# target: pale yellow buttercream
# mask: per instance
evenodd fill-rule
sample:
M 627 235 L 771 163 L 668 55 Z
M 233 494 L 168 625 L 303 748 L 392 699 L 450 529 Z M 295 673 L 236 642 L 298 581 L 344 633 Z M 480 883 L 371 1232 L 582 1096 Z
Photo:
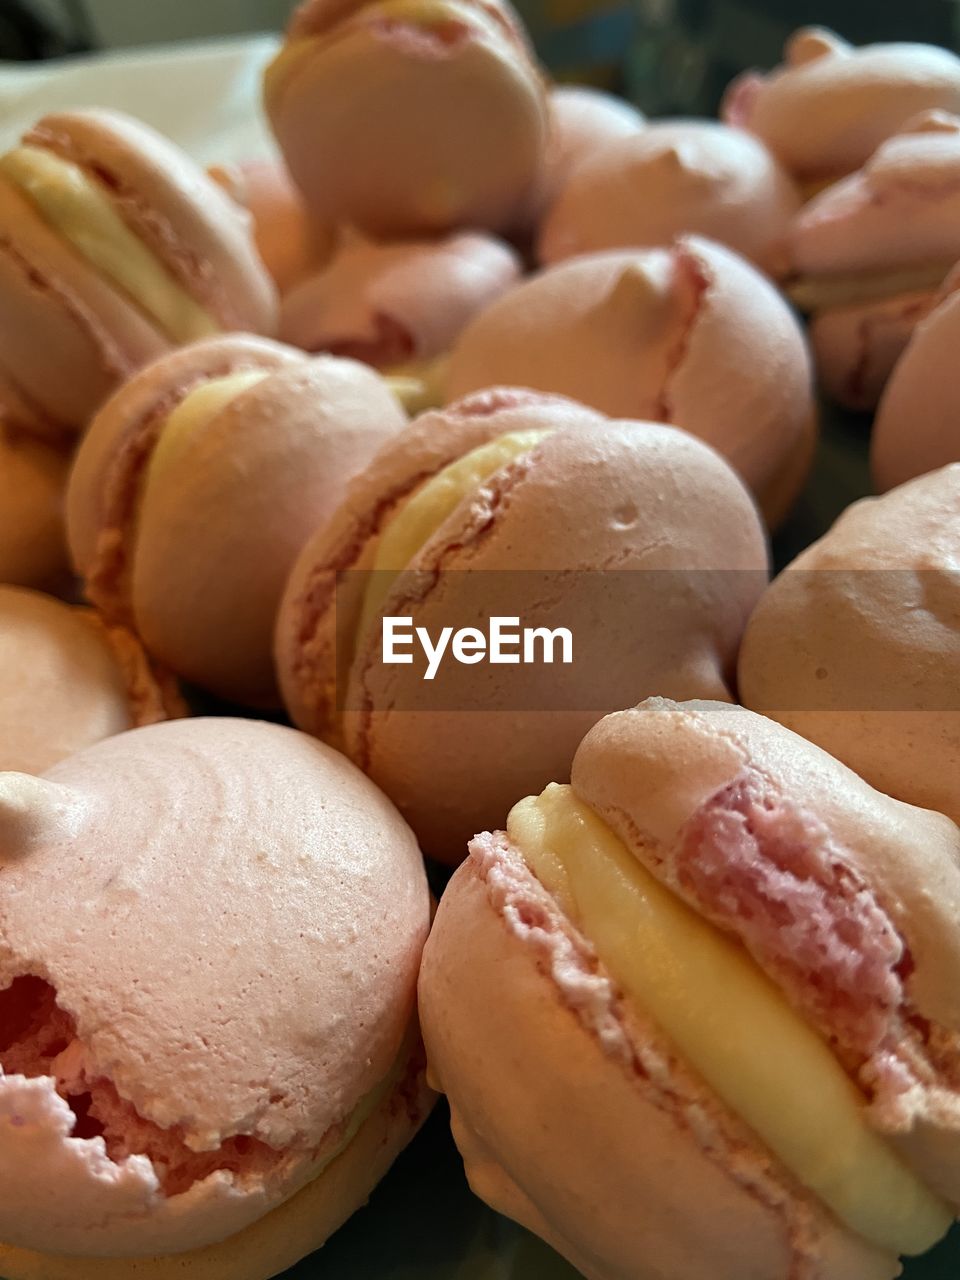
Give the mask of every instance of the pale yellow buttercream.
M 713 1091 L 755 1132 L 766 1147 L 846 1225 L 876 1246 L 901 1254 L 921 1254 L 948 1231 L 953 1214 L 901 1160 L 890 1145 L 867 1124 L 865 1100 L 827 1046 L 741 946 L 704 920 L 651 875 L 570 787 L 555 784 L 516 805 L 507 820 L 509 837 L 533 872 L 594 946 L 603 964 L 634 1007 L 656 1023 Z
M 175 280 L 162 263 L 124 221 L 105 192 L 78 166 L 41 147 L 21 146 L 0 157 L 0 175 L 24 193 L 44 218 L 88 263 L 131 298 L 170 339 L 183 344 L 220 332 L 217 321 Z

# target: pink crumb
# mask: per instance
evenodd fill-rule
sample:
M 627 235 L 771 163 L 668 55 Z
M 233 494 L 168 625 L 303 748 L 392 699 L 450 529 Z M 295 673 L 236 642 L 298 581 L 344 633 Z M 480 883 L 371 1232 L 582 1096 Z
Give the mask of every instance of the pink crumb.
M 234 1136 L 210 1152 L 191 1151 L 180 1128 L 164 1129 L 141 1116 L 132 1105 L 121 1097 L 110 1080 L 89 1072 L 89 1053 L 77 1036 L 73 1018 L 57 1004 L 55 988 L 38 976 L 24 975 L 0 992 L 0 1066 L 4 1075 L 51 1078 L 76 1117 L 72 1139 L 102 1138 L 109 1158 L 117 1163 L 134 1154 L 149 1157 L 166 1196 L 178 1195 L 216 1171 L 230 1172 L 240 1178 L 269 1175 L 285 1155 L 250 1136 Z
M 911 958 L 888 915 L 814 818 L 793 808 L 758 775 L 747 772 L 709 799 L 684 826 L 674 859 L 679 886 L 710 919 L 738 935 L 753 955 L 776 972 L 793 998 L 841 1047 L 861 1060 L 877 1054 L 901 1013 L 904 997 L 902 982 L 912 968 Z

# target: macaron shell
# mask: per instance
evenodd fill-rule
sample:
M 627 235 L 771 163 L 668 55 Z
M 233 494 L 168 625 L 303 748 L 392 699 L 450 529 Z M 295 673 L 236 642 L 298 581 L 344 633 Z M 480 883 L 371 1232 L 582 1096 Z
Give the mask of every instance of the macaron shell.
M 548 131 L 546 100 L 540 76 L 509 24 L 488 18 L 489 5 L 454 5 L 448 25 L 452 34 L 436 37 L 411 29 L 405 40 L 403 23 L 381 27 L 377 6 L 359 7 L 271 93 L 267 92 L 267 110 L 288 166 L 314 217 L 327 222 L 347 222 L 376 237 L 438 233 L 461 225 L 501 230 L 517 221 L 541 170 Z M 353 103 L 350 129 L 338 125 L 340 103 Z
M 308 351 L 328 350 L 382 367 L 412 359 L 431 359 L 448 350 L 472 316 L 514 284 L 520 275 L 520 261 L 507 245 L 493 238 L 472 233 L 460 233 L 442 240 L 388 244 L 355 241 L 346 243 L 326 269 L 287 295 L 282 305 L 281 338 Z
M 547 95 L 550 118 L 550 129 L 541 181 L 532 196 L 526 221 L 531 230 L 536 229 L 577 167 L 608 142 L 635 134 L 645 126 L 645 116 L 630 103 L 611 94 L 582 85 L 560 84 L 549 89 Z
M 348 643 L 351 627 L 357 624 L 376 539 L 398 507 L 419 485 L 464 454 L 510 432 L 581 423 L 601 424 L 602 416 L 571 401 L 521 389 L 491 388 L 443 409 L 421 414 L 397 440 L 384 445 L 365 471 L 353 480 L 340 507 L 305 545 L 292 570 L 278 615 L 275 642 L 276 669 L 286 708 L 297 726 L 329 741 L 339 741 L 337 678 L 338 643 Z
M 172 142 L 131 117 L 101 108 L 47 115 L 24 137 L 27 145 L 42 145 L 101 178 L 126 222 L 193 297 L 208 308 L 223 329 L 269 334 L 276 330 L 276 293 L 254 247 L 250 216 Z
M 549 264 L 578 254 L 612 249 L 670 244 L 679 233 L 693 233 L 715 239 L 765 267 L 774 266 L 791 220 L 800 209 L 800 195 L 795 185 L 764 145 L 747 133 L 711 121 L 656 121 L 624 137 L 606 142 L 583 160 L 561 189 L 542 226 L 538 244 L 539 261 Z
M 70 754 L 111 735 L 133 727 L 135 723 L 123 673 L 103 629 L 83 610 L 74 608 L 41 593 L 0 586 L 0 769 L 39 774 Z
M 728 697 L 725 675 L 732 667 L 743 626 L 766 580 L 767 553 L 760 523 L 744 488 L 716 455 L 684 433 L 650 424 L 612 422 L 557 431 L 463 502 L 412 560 L 384 604 L 384 613 L 407 616 L 434 637 L 444 625 L 483 627 L 488 615 L 519 616 L 522 626 L 567 627 L 573 632 L 576 667 L 568 674 L 546 664 L 482 671 L 452 662 L 428 685 L 419 666 L 385 666 L 379 628 L 375 628 L 354 656 L 343 719 L 347 753 L 393 798 L 430 855 L 456 863 L 472 831 L 502 824 L 516 796 L 538 791 L 551 780 L 566 778 L 578 742 L 600 714 L 656 691 L 682 696 Z M 559 594 L 557 571 L 585 581 Z M 690 576 L 678 601 L 676 572 Z M 641 571 L 629 587 L 621 575 Z M 595 619 L 603 609 L 602 635 Z M 637 616 L 647 620 L 638 635 Z
M 303 544 L 337 507 L 348 482 L 389 438 L 406 426 L 406 416 L 380 376 L 356 362 L 320 357 L 279 371 L 233 399 L 162 473 L 148 479 L 139 508 L 132 567 L 132 606 L 136 628 L 148 649 L 178 673 L 222 696 L 253 705 L 275 705 L 278 700 L 272 656 L 272 636 L 284 584 Z
M 592 1280 L 655 1280 L 678 1275 L 690 1280 L 764 1280 L 808 1267 L 821 1280 L 883 1280 L 898 1274 L 898 1265 L 842 1230 L 786 1177 L 675 1057 L 656 1033 L 626 1013 L 586 942 L 570 945 L 563 935 L 571 933 L 536 882 L 491 860 L 482 871 L 479 845 L 492 839 L 484 836 L 444 893 L 425 953 L 420 980 L 420 1006 L 431 1076 L 449 1095 L 455 1132 L 473 1189 L 492 1205 L 542 1234 Z
M 670 422 L 704 439 L 727 458 L 754 492 L 771 524 L 782 518 L 804 479 L 817 423 L 809 356 L 796 318 L 768 280 L 732 252 L 697 237 L 683 237 L 671 248 L 592 254 L 552 267 L 507 293 L 468 325 L 451 356 L 447 377 L 448 395 L 457 396 L 498 381 L 566 394 L 613 416 Z
M 326 1169 L 285 1202 L 225 1241 L 183 1254 L 148 1258 L 68 1257 L 30 1251 L 0 1243 L 0 1266 L 7 1280 L 87 1280 L 178 1280 L 187 1269 L 194 1280 L 268 1280 L 321 1246 L 367 1198 L 431 1111 L 435 1096 L 424 1084 L 422 1066 L 412 1082 L 408 1071 L 400 1085 L 367 1119 L 345 1151 Z
M 176 1133 L 194 1150 L 212 1150 L 234 1134 L 251 1135 L 277 1152 L 272 1171 L 236 1185 L 222 1174 L 206 1177 L 178 1195 L 159 1197 L 149 1162 L 123 1161 L 116 1186 L 89 1178 L 97 1148 L 60 1142 L 48 1148 L 97 1215 L 61 1196 L 63 1181 L 28 1186 L 16 1243 L 48 1239 L 50 1214 L 58 1220 L 60 1249 L 111 1254 L 179 1250 L 210 1243 L 246 1225 L 306 1182 L 338 1126 L 394 1066 L 412 1011 L 415 980 L 429 919 L 429 896 L 417 843 L 388 801 L 342 757 L 291 729 L 243 720 L 183 720 L 121 734 L 69 758 L 45 775 L 67 809 L 4 867 L 5 899 L 0 984 L 28 972 L 43 974 L 75 1022 L 91 1075 L 105 1076 L 144 1119 Z M 49 1080 L 33 1079 L 25 1085 L 48 1092 L 69 1119 Z M 131 1218 L 116 1215 L 123 1193 L 129 1198 Z M 43 1210 L 41 1186 L 58 1189 Z
M 333 251 L 334 230 L 316 224 L 309 218 L 302 198 L 280 160 L 251 160 L 234 165 L 209 169 L 210 176 L 228 191 L 239 204 L 247 209 L 252 219 L 257 251 L 281 296 L 325 264 Z
M 878 409 L 871 441 L 871 472 L 881 493 L 915 477 L 960 460 L 960 434 L 957 429 L 960 395 L 957 390 L 955 365 L 960 337 L 960 293 L 951 293 L 920 323 L 894 372 Z
M 937 296 L 933 291 L 922 290 L 899 294 L 892 298 L 864 305 L 839 307 L 819 312 L 810 319 L 808 332 L 815 358 L 818 382 L 826 397 L 854 411 L 867 411 L 877 406 L 891 375 L 907 347 L 916 328 L 936 305 Z
M 955 618 L 956 515 L 960 491 L 960 463 L 909 482 L 881 498 L 862 501 L 848 508 L 826 536 L 802 553 L 765 593 L 746 631 L 740 662 L 741 694 L 748 706 L 763 710 L 847 763 L 878 789 L 909 803 L 941 811 L 960 822 L 957 685 L 960 657 Z M 903 671 L 910 671 L 909 691 L 903 684 Z
M 3 422 L 3 406 L 0 402 L 0 583 L 51 588 L 62 585 L 69 573 L 62 511 L 69 464 L 68 454 L 40 440 L 28 437 L 6 427 Z M 0 400 L 4 393 L 0 387 Z
M 15 376 L 19 386 L 44 415 L 73 432 L 81 432 L 109 393 L 143 364 L 165 351 L 169 344 L 140 309 L 104 279 L 52 231 L 26 197 L 0 179 L 0 343 L 4 373 Z
M 953 1043 L 960 1031 L 960 945 L 955 924 L 960 904 L 960 832 L 948 818 L 884 796 L 832 756 L 783 726 L 749 710 L 720 703 L 677 704 L 658 698 L 606 718 L 586 736 L 573 763 L 573 789 L 660 879 L 702 911 L 711 911 L 693 894 L 681 868 L 681 835 L 712 798 L 747 776 L 762 778 L 806 828 L 811 846 L 825 840 L 902 940 L 910 961 L 899 979 L 904 1005 L 890 1014 L 893 1034 L 900 1018 L 915 1014 L 928 1028 L 933 1062 L 938 1061 L 936 1047 Z M 925 1075 L 922 1066 L 910 1092 L 896 1099 L 905 1109 L 894 1121 L 889 1112 L 890 1099 L 879 1087 L 868 1116 L 937 1192 L 955 1204 L 960 1198 L 960 1105 L 952 1080 Z M 804 1008 L 804 993 L 775 974 L 793 1000 Z M 725 924 L 729 931 L 748 933 L 749 926 Z
M 129 557 L 140 487 L 156 440 L 169 414 L 194 388 L 205 381 L 248 370 L 277 370 L 303 361 L 300 353 L 264 338 L 232 334 L 187 346 L 141 371 L 106 402 L 91 425 L 73 464 L 66 496 L 66 525 L 71 558 L 77 573 L 85 579 L 88 596 L 106 616 L 129 623 Z
M 784 252 L 793 271 L 802 275 L 868 272 L 889 272 L 898 268 L 953 262 L 960 254 L 960 118 L 933 112 L 909 121 L 899 133 L 885 141 L 859 171 L 828 188 L 806 205 L 793 222 Z
M 877 44 L 855 49 L 830 33 L 815 29 L 797 31 L 785 49 L 786 64 L 764 77 L 751 73 L 732 82 L 722 105 L 723 118 L 756 134 L 767 143 L 792 173 L 804 180 L 838 177 L 859 167 L 885 138 L 894 133 L 917 112 L 934 108 L 960 110 L 960 59 L 946 50 L 924 44 Z

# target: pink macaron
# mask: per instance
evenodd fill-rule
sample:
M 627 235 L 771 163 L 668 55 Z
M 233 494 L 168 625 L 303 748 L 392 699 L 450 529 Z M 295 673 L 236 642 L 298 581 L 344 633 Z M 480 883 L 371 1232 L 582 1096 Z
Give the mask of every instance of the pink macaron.
M 432 360 L 448 351 L 470 319 L 520 278 L 520 263 L 514 251 L 498 239 L 477 233 L 459 233 L 441 239 L 380 244 L 356 238 L 345 243 L 328 266 L 285 296 L 281 310 L 280 338 L 309 352 L 325 351 L 358 359 L 383 370 Z
M 318 225 L 309 217 L 302 197 L 280 160 L 262 159 L 211 168 L 210 174 L 251 215 L 256 246 L 264 264 L 282 296 L 307 276 L 321 268 L 331 256 L 334 236 L 330 228 Z
M 420 417 L 354 483 L 339 511 L 304 549 L 292 573 L 277 620 L 276 665 L 287 709 L 297 725 L 339 745 L 392 797 L 430 855 L 456 864 L 473 829 L 501 821 L 517 792 L 566 775 L 576 743 L 603 711 L 658 690 L 729 698 L 728 679 L 744 622 L 767 578 L 764 533 L 748 493 L 719 455 L 686 433 L 652 423 L 612 421 L 560 397 L 498 388 Z M 541 636 L 570 632 L 569 649 L 515 649 L 505 658 L 477 656 L 477 634 L 495 618 Z M 419 649 L 394 663 L 386 652 L 387 619 L 433 639 L 454 637 L 445 659 L 428 668 Z M 464 635 L 475 647 L 461 657 Z
M 826 29 L 813 27 L 797 30 L 786 43 L 783 65 L 766 75 L 748 71 L 729 86 L 721 110 L 727 123 L 747 129 L 764 141 L 799 182 L 814 184 L 832 181 L 861 167 L 880 144 L 917 113 L 934 108 L 960 113 L 960 58 L 944 49 L 926 44 L 877 44 L 856 48 Z
M 69 582 L 69 567 L 63 521 L 63 504 L 69 466 L 68 452 L 11 426 L 4 406 L 0 405 L 0 583 L 58 590 Z
M 890 1280 L 901 1272 L 897 1254 L 922 1253 L 946 1233 L 960 1203 L 960 1016 L 956 995 L 960 969 L 960 834 L 947 818 L 889 799 L 798 735 L 737 706 L 656 699 L 605 718 L 586 736 L 574 759 L 571 780 L 517 803 L 502 831 L 481 833 L 444 893 L 424 956 L 418 993 L 431 1081 L 450 1098 L 453 1131 L 472 1187 L 488 1204 L 544 1237 L 590 1280 L 794 1280 Z
M 253 706 L 277 702 L 271 650 L 275 614 L 287 575 L 303 544 L 339 503 L 347 483 L 406 422 L 406 415 L 380 375 L 359 363 L 330 356 L 313 357 L 265 339 L 237 335 L 199 342 L 165 357 L 139 373 L 101 409 L 78 452 L 67 495 L 67 529 L 72 558 L 89 597 L 107 618 L 131 627 L 153 655 L 184 678 L 226 698 Z
M 0 961 L 0 1268 L 14 1280 L 41 1273 L 74 1278 L 190 1274 L 266 1280 L 318 1246 L 362 1202 L 430 1110 L 415 1014 L 415 985 L 430 914 L 429 892 L 416 840 L 385 797 L 340 755 L 288 727 L 235 719 L 204 719 L 155 725 L 115 736 L 56 765 L 41 776 L 0 774 L 0 905 L 4 922 Z
M 636 135 L 644 127 L 645 117 L 634 105 L 609 93 L 585 85 L 561 84 L 549 89 L 550 132 L 542 178 L 533 201 L 528 220 L 537 227 L 577 167 L 609 142 Z
M 939 810 L 960 823 L 960 588 L 956 571 L 960 550 L 960 463 L 914 479 L 878 498 L 862 500 L 847 509 L 824 536 L 800 554 L 769 586 L 750 621 L 740 655 L 739 686 L 743 703 L 774 718 L 831 752 L 879 789 L 909 803 Z
M 517 222 L 541 178 L 549 127 L 545 87 L 517 17 L 505 0 L 439 0 L 425 5 L 412 0 L 308 0 L 294 12 L 283 48 L 265 73 L 266 110 L 289 169 L 313 216 L 322 223 L 347 223 L 378 237 L 439 233 L 464 226 L 503 230 Z
M 957 385 L 955 362 L 960 340 L 960 272 L 954 272 L 941 292 L 937 306 L 917 326 L 888 383 L 879 404 L 871 438 L 871 469 L 877 489 L 882 492 L 951 463 L 960 462 L 960 392 Z
M 696 237 L 681 237 L 669 247 L 593 254 L 556 265 L 517 286 L 485 310 L 467 327 L 452 353 L 447 374 L 447 392 L 451 399 L 495 384 L 525 386 L 567 395 L 613 416 L 665 422 L 684 428 L 713 446 L 729 460 L 752 490 L 772 525 L 784 517 L 802 485 L 811 460 L 817 426 L 811 366 L 803 335 L 791 310 L 764 276 L 733 252 Z
M 271 333 L 276 323 L 276 294 L 253 245 L 248 215 L 177 147 L 141 123 L 115 112 L 88 110 L 45 116 L 0 163 L 0 372 L 38 412 L 67 430 L 81 431 L 103 400 L 141 365 L 186 341 L 228 330 Z
M 852 409 L 874 408 L 892 369 L 917 323 L 928 313 L 948 272 L 960 258 L 960 117 L 930 111 L 909 121 L 900 132 L 885 141 L 861 169 L 814 198 L 795 219 L 786 242 L 784 258 L 788 293 L 801 308 L 811 314 L 811 337 L 821 382 L 828 395 Z
M 582 161 L 559 190 L 539 231 L 538 254 L 541 263 L 553 263 L 578 254 L 608 249 L 670 244 L 679 233 L 697 233 L 726 245 L 768 270 L 778 263 L 780 244 L 801 203 L 795 184 L 764 144 L 744 131 L 709 121 L 663 120 L 599 145 Z
M 74 752 L 125 730 L 187 713 L 173 679 L 153 667 L 134 637 L 123 628 L 106 626 L 91 609 L 71 606 L 41 592 L 0 585 L 0 769 L 38 774 Z

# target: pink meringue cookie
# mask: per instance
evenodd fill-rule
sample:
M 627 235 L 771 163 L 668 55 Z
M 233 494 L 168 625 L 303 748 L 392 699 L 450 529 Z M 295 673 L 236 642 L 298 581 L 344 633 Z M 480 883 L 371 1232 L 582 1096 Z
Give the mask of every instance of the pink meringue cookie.
M 415 1131 L 429 1109 L 415 1027 L 415 983 L 431 908 L 417 842 L 387 800 L 347 760 L 296 731 L 266 723 L 213 719 L 172 722 L 122 734 L 69 758 L 40 777 L 0 774 L 1 937 L 0 942 L 0 1224 L 5 1273 L 80 1274 L 215 1274 L 216 1248 L 315 1182 L 298 1212 L 321 1211 L 314 1227 L 285 1215 L 272 1230 L 272 1257 L 229 1273 L 265 1279 L 296 1258 L 278 1228 L 290 1227 L 301 1251 L 309 1251 L 366 1198 L 376 1175 Z M 362 1137 L 369 1124 L 385 1151 L 376 1156 Z
M 543 169 L 549 122 L 544 84 L 519 22 L 506 0 L 307 0 L 293 13 L 284 47 L 265 72 L 266 111 L 288 167 L 313 216 L 323 223 L 347 223 L 378 237 L 438 234 L 463 225 L 505 231 L 518 221 Z
M 785 245 L 785 268 L 790 278 L 787 291 L 802 309 L 812 312 L 811 335 L 821 380 L 828 395 L 851 408 L 873 408 L 916 323 L 930 311 L 946 275 L 960 257 L 960 117 L 930 111 L 909 121 L 901 131 L 883 143 L 860 171 L 829 188 L 807 205 L 795 220 Z
M 954 272 L 937 306 L 918 324 L 887 385 L 879 405 L 871 438 L 871 469 L 877 489 L 882 492 L 950 463 L 960 462 L 960 389 L 957 384 L 956 363 L 960 340 L 960 273 Z
M 334 236 L 331 229 L 317 224 L 309 218 L 303 199 L 280 160 L 251 160 L 228 166 L 217 166 L 209 170 L 210 175 L 228 191 L 240 205 L 247 209 L 253 220 L 255 242 L 262 260 L 282 296 L 307 276 L 321 268 L 331 256 Z
M 800 737 L 740 707 L 656 698 L 602 720 L 587 734 L 574 759 L 569 796 L 582 834 L 589 822 L 620 843 L 623 902 L 631 900 L 634 863 L 644 901 L 604 936 L 593 933 L 600 909 L 585 917 L 598 872 L 591 844 L 546 844 L 572 873 L 569 893 L 557 893 L 526 855 L 523 824 L 478 836 L 443 896 L 423 958 L 418 994 L 431 1079 L 449 1097 L 453 1129 L 472 1187 L 488 1203 L 546 1238 L 591 1280 L 789 1280 L 886 1280 L 901 1273 L 895 1249 L 843 1218 L 814 1180 L 833 1167 L 845 1194 L 862 1174 L 819 1115 L 810 1115 L 803 1170 L 759 1134 L 690 1053 L 695 1036 L 680 1043 L 669 1026 L 667 1000 L 699 1006 L 703 997 L 689 986 L 695 947 L 708 941 L 713 958 L 730 956 L 759 981 L 815 1050 L 816 1069 L 846 1092 L 874 1152 L 952 1207 L 959 1197 L 957 1061 L 960 1041 L 956 986 L 960 965 L 955 916 L 960 903 L 960 834 L 946 818 L 890 800 Z M 744 1059 L 769 1056 L 752 1035 L 732 983 L 704 1015 L 716 1041 Z M 658 1007 L 648 1005 L 614 966 L 633 942 L 638 965 L 671 963 L 667 941 L 680 948 Z M 823 1104 L 828 1090 L 800 1092 L 778 1081 L 792 1108 Z M 952 1210 L 944 1204 L 926 1243 L 948 1227 Z M 656 933 L 664 908 L 683 931 Z M 897 1095 L 895 1062 L 911 1087 Z
M 63 521 L 63 501 L 70 461 L 66 451 L 5 425 L 3 410 L 0 406 L 0 583 L 57 589 L 69 580 L 69 567 Z
M 360 360 L 384 370 L 410 362 L 429 361 L 447 351 L 472 317 L 519 279 L 521 266 L 515 252 L 499 240 L 476 233 L 459 233 L 440 240 L 378 244 L 358 239 L 348 241 L 325 269 L 286 295 L 281 308 L 280 334 L 283 340 L 310 352 L 326 351 Z
M 452 352 L 447 373 L 447 393 L 451 399 L 494 384 L 526 386 L 567 395 L 612 416 L 672 423 L 705 440 L 727 458 L 755 494 L 769 522 L 775 525 L 786 513 L 803 484 L 812 456 L 817 424 L 810 362 L 801 329 L 790 309 L 765 277 L 731 251 L 696 237 L 681 237 L 669 248 L 597 253 L 551 267 L 513 289 L 485 310 L 466 329 Z
M 762 143 L 743 131 L 710 121 L 655 121 L 627 136 L 604 142 L 593 150 L 562 185 L 539 231 L 538 254 L 540 261 L 549 264 L 584 252 L 668 244 L 681 233 L 701 234 L 730 247 L 766 269 L 778 264 L 780 244 L 800 206 L 800 195 L 792 180 Z
M 799 555 L 765 591 L 748 625 L 740 655 L 739 686 L 742 701 L 822 746 L 880 790 L 912 804 L 937 809 L 960 823 L 960 588 L 957 575 L 960 550 L 960 463 L 914 479 L 878 498 L 861 500 L 846 510 L 827 534 Z
M 784 48 L 784 65 L 765 75 L 749 72 L 737 78 L 727 90 L 721 109 L 725 122 L 747 129 L 765 142 L 797 180 L 810 183 L 834 180 L 862 166 L 880 143 L 900 129 L 913 115 L 932 108 L 960 112 L 960 58 L 944 49 L 927 44 L 877 44 L 856 48 L 825 28 L 812 27 L 796 30 Z
M 726 675 L 737 649 L 741 627 L 766 579 L 767 555 L 762 527 L 746 489 L 718 455 L 686 433 L 650 423 L 608 421 L 560 397 L 497 388 L 420 417 L 357 478 L 340 509 L 300 554 L 276 621 L 276 661 L 286 706 L 296 724 L 339 745 L 392 797 L 431 856 L 456 864 L 473 829 L 502 820 L 517 791 L 566 775 L 577 741 L 603 710 L 655 689 L 729 697 Z M 382 633 L 385 616 L 400 616 L 436 639 L 443 628 L 478 627 L 495 615 L 531 628 L 571 630 L 571 662 L 465 665 L 451 658 L 427 681 L 419 657 L 404 666 L 384 661 Z M 520 432 L 534 434 L 523 453 L 465 489 L 416 548 L 406 543 L 397 575 L 372 611 L 365 593 L 378 577 L 376 553 L 430 480 L 449 484 L 449 465 Z
M 233 335 L 187 346 L 141 371 L 101 409 L 78 453 L 67 493 L 67 531 L 72 556 L 91 600 L 107 618 L 132 628 L 155 657 L 179 675 L 223 697 L 250 705 L 276 705 L 277 696 L 271 651 L 274 621 L 286 578 L 303 544 L 337 506 L 348 480 L 364 467 L 379 446 L 406 425 L 406 415 L 382 378 L 364 365 L 330 356 L 310 358 L 292 348 L 263 339 Z

